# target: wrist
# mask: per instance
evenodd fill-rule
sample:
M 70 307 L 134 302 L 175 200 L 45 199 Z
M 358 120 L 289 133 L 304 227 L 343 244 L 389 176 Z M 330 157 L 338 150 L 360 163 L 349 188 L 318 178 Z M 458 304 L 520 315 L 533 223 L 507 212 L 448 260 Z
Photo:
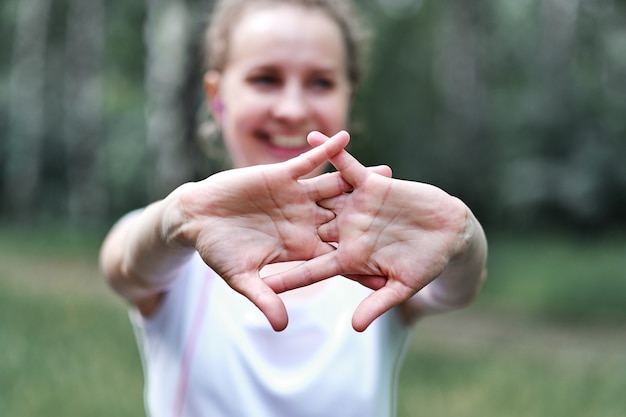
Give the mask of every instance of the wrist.
M 174 249 L 191 248 L 195 248 L 195 242 L 198 233 L 194 231 L 193 222 L 193 216 L 189 208 L 191 200 L 190 198 L 194 193 L 194 187 L 193 183 L 188 183 L 180 186 L 167 196 L 160 204 L 160 217 L 161 219 L 159 232 L 162 240 L 166 245 Z
M 471 303 L 476 297 L 481 288 L 486 276 L 487 243 L 482 227 L 469 208 L 466 207 L 465 229 L 460 234 L 457 250 L 440 275 L 427 286 L 424 294 L 432 311 L 442 311 L 464 307 Z
M 470 209 L 460 200 L 455 198 L 463 208 L 462 213 L 463 218 L 459 224 L 459 228 L 457 236 L 457 242 L 453 250 L 449 259 L 449 264 L 465 264 L 469 261 L 476 258 L 476 252 L 480 252 L 482 244 L 484 240 L 484 234 L 480 224 Z
M 477 264 L 475 265 L 483 269 L 486 261 L 487 251 L 486 237 L 481 225 L 474 215 L 468 207 L 466 209 L 466 222 L 465 229 L 461 237 L 461 249 L 456 257 L 456 261 L 465 264 L 467 266 Z

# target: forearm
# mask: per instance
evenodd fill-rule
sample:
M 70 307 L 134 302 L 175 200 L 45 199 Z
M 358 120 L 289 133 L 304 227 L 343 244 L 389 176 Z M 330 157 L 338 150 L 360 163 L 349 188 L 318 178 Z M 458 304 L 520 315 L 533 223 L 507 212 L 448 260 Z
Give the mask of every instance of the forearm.
M 419 292 L 409 301 L 411 309 L 416 314 L 420 315 L 436 313 L 462 308 L 470 304 L 477 296 L 486 278 L 487 242 L 484 232 L 480 224 L 468 208 L 467 213 L 466 229 L 461 238 L 460 250 L 449 262 L 441 274 Z
M 101 248 L 100 263 L 105 276 L 114 289 L 132 302 L 145 298 L 163 291 L 175 280 L 181 267 L 194 251 L 193 247 L 182 245 L 174 238 L 178 223 L 182 223 L 177 220 L 176 209 L 177 200 L 174 194 L 165 199 L 152 204 L 140 212 L 122 220 L 115 225 L 106 238 Z

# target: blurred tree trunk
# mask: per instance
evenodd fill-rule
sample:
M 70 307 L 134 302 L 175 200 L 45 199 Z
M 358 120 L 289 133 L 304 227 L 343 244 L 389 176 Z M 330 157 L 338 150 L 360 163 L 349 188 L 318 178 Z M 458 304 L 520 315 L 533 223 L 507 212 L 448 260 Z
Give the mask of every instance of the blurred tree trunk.
M 70 220 L 80 223 L 93 223 L 106 216 L 108 204 L 108 195 L 103 176 L 102 162 L 102 153 L 104 138 L 102 114 L 105 41 L 105 0 L 71 0 L 67 14 L 64 87 L 64 118 L 63 135 L 65 142 L 65 149 L 68 184 L 68 205 Z
M 185 132 L 183 110 L 180 93 L 184 85 L 187 68 L 187 45 L 189 41 L 189 29 L 190 13 L 184 0 L 148 0 L 146 36 L 147 46 L 146 78 L 147 112 L 147 140 L 149 159 L 153 165 L 149 169 L 154 173 L 148 177 L 151 197 L 161 197 L 189 178 L 188 166 L 184 157 L 183 141 Z
M 28 218 L 35 210 L 39 185 L 42 156 L 42 142 L 45 130 L 44 122 L 45 108 L 44 92 L 48 26 L 51 2 L 47 0 L 22 0 L 17 3 L 16 17 L 9 87 L 9 104 L 7 158 L 5 169 L 5 192 L 2 200 L 10 215 L 19 218 Z
M 147 118 L 147 143 L 149 158 L 153 166 L 147 168 L 153 174 L 149 176 L 149 193 L 152 198 L 161 198 L 181 183 L 198 178 L 202 158 L 195 140 L 198 121 L 198 110 L 202 99 L 201 48 L 202 39 L 201 32 L 208 10 L 212 7 L 213 1 L 186 0 L 147 0 L 146 42 L 147 46 L 146 72 Z

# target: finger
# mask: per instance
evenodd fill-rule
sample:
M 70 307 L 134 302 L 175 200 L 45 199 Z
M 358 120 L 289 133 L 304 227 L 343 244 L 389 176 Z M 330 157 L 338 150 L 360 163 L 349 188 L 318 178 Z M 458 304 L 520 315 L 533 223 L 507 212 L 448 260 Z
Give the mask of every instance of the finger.
M 315 222 L 315 226 L 319 227 L 320 225 L 325 224 L 335 219 L 336 215 L 332 210 L 327 209 L 320 206 L 315 206 L 318 208 L 314 209 Z
M 329 138 L 325 135 L 316 131 L 312 131 L 307 137 L 308 142 L 311 146 L 316 147 L 321 145 L 325 143 Z M 385 165 L 369 167 L 367 169 L 373 172 L 384 176 L 389 178 L 392 176 L 392 172 L 391 168 Z
M 334 276 L 338 275 L 338 267 L 335 258 L 336 251 L 312 259 L 302 263 L 295 267 L 290 269 L 264 278 L 265 283 L 276 293 L 280 293 L 312 284 Z
M 352 186 L 344 180 L 338 172 L 331 173 L 326 173 L 313 178 L 305 179 L 300 180 L 300 183 L 305 186 L 307 194 L 312 200 L 317 201 L 336 196 L 338 195 L 352 190 Z
M 327 223 L 320 225 L 317 230 L 318 235 L 321 240 L 325 242 L 339 242 L 339 235 L 338 224 L 336 220 L 332 220 Z
M 392 171 L 390 167 L 386 165 L 381 165 L 377 166 L 370 167 L 366 168 L 370 171 L 388 178 L 392 178 Z
M 360 275 L 358 274 L 346 274 L 345 277 L 359 283 L 364 286 L 375 291 L 380 289 L 384 287 L 387 282 L 387 278 L 383 276 Z
M 257 275 L 255 276 L 248 275 L 232 280 L 229 284 L 235 290 L 247 298 L 264 314 L 275 331 L 281 331 L 285 329 L 288 323 L 288 315 L 282 299 Z
M 318 201 L 318 206 L 328 210 L 334 214 L 333 218 L 326 222 L 320 223 L 317 230 L 318 235 L 322 241 L 329 242 L 338 242 L 340 234 L 339 228 L 339 224 L 337 220 L 337 213 L 340 213 L 348 200 L 350 194 L 343 194 L 337 197 Z
M 311 131 L 307 136 L 307 140 L 310 145 L 314 147 L 320 146 L 321 145 L 326 142 L 329 138 L 329 137 L 318 131 Z
M 325 255 L 326 255 L 334 251 L 336 251 L 336 247 L 330 243 L 319 240 L 321 241 L 316 244 L 312 256 L 307 259 L 303 259 L 306 261 Z
M 312 242 L 307 242 L 305 250 L 298 251 L 302 245 L 302 239 L 301 239 L 294 243 L 298 246 L 295 249 L 291 250 L 287 248 L 281 251 L 272 259 L 271 263 L 295 261 L 308 261 L 317 257 L 325 255 L 336 250 L 336 247 L 330 242 L 326 242 L 320 239 L 319 236 L 311 236 Z
M 343 178 L 355 188 L 366 178 L 365 167 L 346 151 L 344 150 L 336 155 L 335 157 L 330 159 L 331 162 L 336 169 L 341 172 Z M 331 139 L 319 132 L 313 130 L 307 137 L 308 142 L 313 146 L 322 146 Z M 340 134 L 345 131 L 337 133 Z
M 352 326 L 356 331 L 361 332 L 365 330 L 374 320 L 393 307 L 409 299 L 411 295 L 411 291 L 402 286 L 395 285 L 387 281 L 387 285 L 371 294 L 362 301 L 354 312 L 352 320 Z
M 342 209 L 346 204 L 350 197 L 350 194 L 345 193 L 339 195 L 323 199 L 317 201 L 317 205 L 322 208 L 330 210 L 336 213 Z
M 296 179 L 304 176 L 312 171 L 342 151 L 348 143 L 350 138 L 347 132 L 341 131 L 329 139 L 319 146 L 312 149 L 286 162 L 292 178 Z
M 351 184 L 356 189 L 365 181 L 368 175 L 368 169 L 364 166 L 355 158 L 345 150 L 330 158 L 331 163 L 341 174 L 344 180 Z
M 336 196 L 353 190 L 353 187 L 342 177 L 340 172 L 334 172 L 330 173 L 326 173 L 313 178 L 303 179 L 299 181 L 306 186 L 307 193 L 311 199 L 316 201 Z M 366 167 L 367 171 L 374 173 L 390 178 L 392 174 L 391 168 L 385 165 Z

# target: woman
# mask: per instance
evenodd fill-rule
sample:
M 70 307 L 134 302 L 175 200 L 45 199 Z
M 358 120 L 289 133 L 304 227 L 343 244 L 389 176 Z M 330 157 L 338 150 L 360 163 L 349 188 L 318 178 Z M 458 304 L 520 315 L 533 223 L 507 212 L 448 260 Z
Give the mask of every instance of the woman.
M 101 267 L 113 288 L 132 303 L 131 314 L 143 355 L 146 380 L 146 406 L 151 416 L 391 416 L 395 414 L 395 379 L 414 318 L 427 313 L 461 307 L 474 299 L 484 278 L 486 243 L 481 227 L 465 204 L 433 186 L 392 179 L 388 167 L 366 169 L 344 149 L 349 140 L 346 127 L 351 95 L 358 81 L 358 38 L 349 3 L 325 0 L 227 0 L 218 3 L 208 30 L 209 70 L 205 77 L 205 94 L 235 167 L 196 183 L 184 184 L 162 200 L 121 219 L 108 234 L 101 251 Z M 339 172 L 321 175 L 328 160 Z

